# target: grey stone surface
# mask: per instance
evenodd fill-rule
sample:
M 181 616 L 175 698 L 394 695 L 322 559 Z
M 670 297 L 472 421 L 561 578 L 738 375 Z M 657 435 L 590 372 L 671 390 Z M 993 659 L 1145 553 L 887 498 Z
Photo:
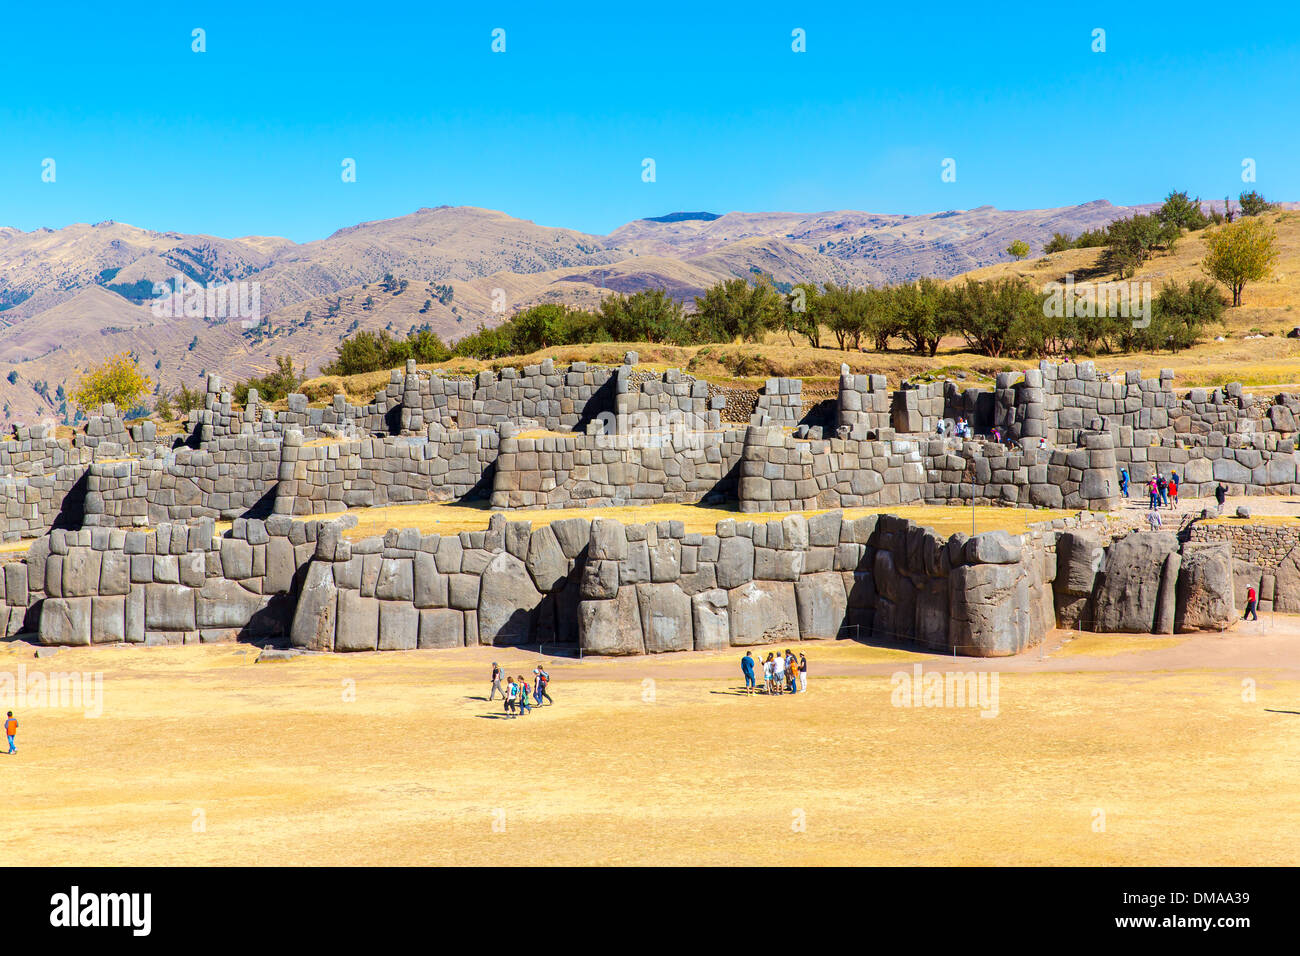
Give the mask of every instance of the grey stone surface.
M 1104 632 L 1153 633 L 1164 563 L 1167 556 L 1179 550 L 1178 542 L 1173 534 L 1162 532 L 1139 532 L 1113 542 L 1107 552 L 1105 573 L 1095 596 L 1093 630 Z
M 1206 630 L 1222 631 L 1236 622 L 1233 588 L 1233 559 L 1230 547 L 1226 544 L 1187 546 L 1182 553 L 1182 566 L 1177 585 L 1177 604 L 1175 625 L 1179 632 Z
M 694 594 L 691 598 L 694 650 L 718 650 L 730 646 L 729 603 L 726 590 L 714 588 Z
M 528 643 L 532 635 L 532 624 L 536 609 L 541 602 L 542 596 L 535 586 L 523 562 L 509 553 L 500 553 L 494 556 L 483 573 L 477 608 L 480 640 L 481 644 L 512 645 Z
M 791 642 L 799 640 L 799 627 L 794 585 L 788 582 L 752 581 L 728 591 L 731 642 L 733 646 L 749 646 L 759 644 Z
M 795 584 L 799 634 L 803 639 L 826 638 L 837 638 L 841 627 L 846 622 L 847 600 L 842 574 L 828 571 L 802 576 Z
M 655 653 L 690 650 L 694 648 L 693 624 L 691 598 L 674 583 L 651 583 L 637 585 L 636 589 L 644 646 L 647 653 Z
M 330 651 L 334 649 L 337 613 L 337 602 L 338 592 L 335 586 L 331 565 L 324 562 L 314 562 L 309 566 L 302 592 L 296 605 L 290 633 L 292 647 L 318 651 Z

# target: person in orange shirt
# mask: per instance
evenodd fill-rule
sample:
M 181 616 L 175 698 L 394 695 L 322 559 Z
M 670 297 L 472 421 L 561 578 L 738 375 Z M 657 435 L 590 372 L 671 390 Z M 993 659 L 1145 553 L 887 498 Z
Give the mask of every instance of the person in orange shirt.
M 12 754 L 16 753 L 15 736 L 17 731 L 18 723 L 14 717 L 12 711 L 8 711 L 5 723 L 5 732 L 8 739 L 9 750 L 8 753 Z

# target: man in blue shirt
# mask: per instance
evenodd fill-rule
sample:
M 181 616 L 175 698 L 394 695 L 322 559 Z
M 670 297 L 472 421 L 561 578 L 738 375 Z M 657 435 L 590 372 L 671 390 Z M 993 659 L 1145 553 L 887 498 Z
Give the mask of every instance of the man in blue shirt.
M 756 686 L 755 675 L 755 663 L 751 652 L 747 651 L 741 662 L 742 671 L 745 679 L 745 690 L 747 695 L 753 695 Z

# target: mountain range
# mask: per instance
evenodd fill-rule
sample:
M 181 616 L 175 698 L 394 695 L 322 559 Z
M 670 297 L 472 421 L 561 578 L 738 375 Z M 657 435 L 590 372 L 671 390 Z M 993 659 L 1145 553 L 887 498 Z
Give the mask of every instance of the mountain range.
M 661 287 L 687 304 L 717 281 L 765 272 L 779 282 L 879 284 L 930 275 L 945 278 L 1005 260 L 1009 242 L 1022 238 L 1036 254 L 1055 231 L 1075 235 L 1156 205 L 1122 207 L 1099 200 L 1076 206 L 1011 212 L 987 206 L 922 215 L 897 215 L 847 211 L 810 213 L 682 212 L 632 221 L 603 236 L 546 226 L 475 206 L 424 208 L 405 216 L 346 227 L 323 239 L 302 243 L 272 236 L 218 237 L 154 231 L 112 221 L 32 230 L 0 229 L 0 418 L 26 422 L 57 414 L 81 370 L 109 354 L 132 351 L 144 372 L 166 389 L 197 384 L 210 372 L 232 381 L 265 373 L 286 353 L 311 374 L 332 358 L 339 341 L 361 328 L 398 334 L 426 325 L 449 342 L 539 301 L 594 306 L 605 294 Z M 260 298 L 260 318 L 251 320 L 189 297 L 191 307 L 158 309 L 154 293 L 158 282 L 183 290 L 222 288 L 233 300 L 254 290 Z

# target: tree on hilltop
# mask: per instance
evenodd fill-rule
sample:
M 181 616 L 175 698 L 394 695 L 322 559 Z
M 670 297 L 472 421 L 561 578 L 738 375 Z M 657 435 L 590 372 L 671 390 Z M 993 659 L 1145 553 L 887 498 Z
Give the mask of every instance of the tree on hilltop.
M 1249 216 L 1234 223 L 1223 226 L 1206 237 L 1207 255 L 1200 265 L 1207 274 L 1227 287 L 1231 293 L 1233 307 L 1241 306 L 1243 289 L 1247 282 L 1264 280 L 1270 276 L 1279 254 L 1275 246 L 1276 232 L 1265 222 L 1256 216 Z

